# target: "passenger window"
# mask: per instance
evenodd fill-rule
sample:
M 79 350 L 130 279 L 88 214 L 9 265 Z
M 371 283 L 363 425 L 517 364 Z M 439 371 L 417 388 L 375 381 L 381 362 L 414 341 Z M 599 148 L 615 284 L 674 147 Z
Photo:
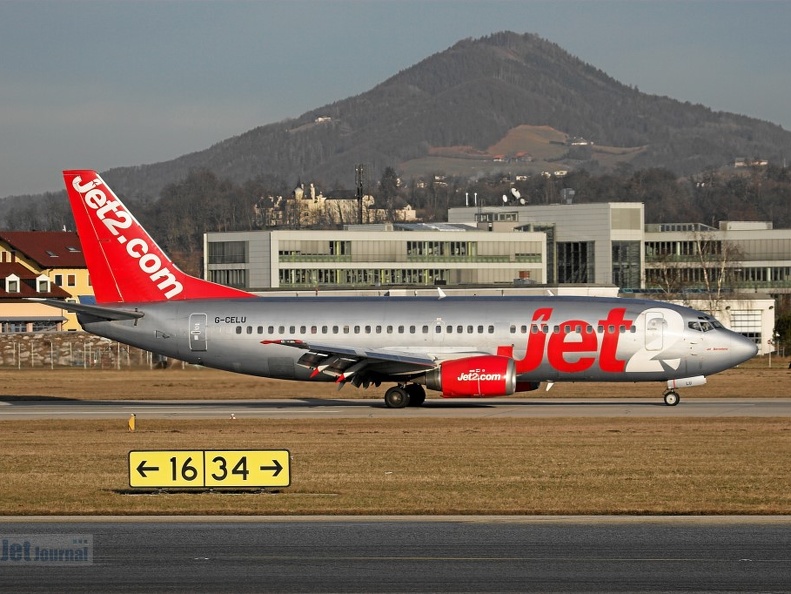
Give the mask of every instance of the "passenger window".
M 463 326 L 459 325 L 458 325 L 456 329 L 456 332 L 460 334 L 462 334 L 464 329 Z
M 321 333 L 323 334 L 327 334 L 328 332 L 328 326 L 324 325 L 323 327 L 322 325 Z
M 274 334 L 274 326 L 268 326 L 268 334 Z
M 398 333 L 403 335 L 405 327 L 403 325 L 399 325 L 398 328 Z
M 350 328 L 348 325 L 344 325 L 343 328 L 343 333 L 345 334 L 349 334 L 350 330 Z
M 448 325 L 446 329 L 446 331 L 448 334 L 452 334 L 453 332 L 453 327 L 449 325 Z
M 393 332 L 393 327 L 392 325 L 388 325 L 386 328 L 386 333 L 388 334 L 392 334 Z
M 263 326 L 258 326 L 257 328 L 257 332 L 258 334 L 262 334 L 264 333 L 264 329 Z
M 416 332 L 416 326 L 412 325 L 410 327 L 410 332 L 411 334 L 415 334 Z
M 371 327 L 370 325 L 366 325 L 365 328 L 365 332 L 366 334 L 370 334 L 371 332 Z
M 527 325 L 522 325 L 520 328 L 520 333 L 522 334 L 526 334 L 527 332 Z
M 283 326 L 279 326 L 278 331 L 279 334 L 285 334 L 285 327 Z
M 293 335 L 294 334 L 296 333 L 296 327 L 294 326 L 290 326 L 289 333 Z
M 469 334 L 473 334 L 474 332 L 474 328 L 472 325 L 468 325 L 467 328 L 467 333 Z
M 332 327 L 332 333 L 334 334 L 338 334 L 339 332 L 339 325 L 338 327 L 337 325 Z
M 246 329 L 247 334 L 252 334 L 253 332 L 253 330 L 252 326 L 247 326 Z
M 376 334 L 381 334 L 382 332 L 382 327 L 381 325 L 377 325 L 375 329 Z
M 311 334 L 317 334 L 318 330 L 317 326 L 311 326 Z
M 429 332 L 429 326 L 427 325 L 423 325 L 422 327 L 422 331 L 425 335 L 426 334 Z
M 511 325 L 509 330 L 511 334 L 515 334 L 516 332 L 516 327 L 515 325 Z
M 237 334 L 241 334 L 242 332 L 242 328 L 241 326 L 237 326 L 236 328 L 236 332 Z
M 305 334 L 306 332 L 306 326 L 301 326 L 300 329 L 300 334 Z
M 354 333 L 359 335 L 361 327 L 359 325 L 355 325 L 354 328 Z
M 484 326 L 482 325 L 478 325 L 477 330 L 477 331 L 479 334 L 483 334 L 484 330 Z
M 489 325 L 488 328 L 488 332 L 489 334 L 493 334 L 495 330 L 493 325 Z

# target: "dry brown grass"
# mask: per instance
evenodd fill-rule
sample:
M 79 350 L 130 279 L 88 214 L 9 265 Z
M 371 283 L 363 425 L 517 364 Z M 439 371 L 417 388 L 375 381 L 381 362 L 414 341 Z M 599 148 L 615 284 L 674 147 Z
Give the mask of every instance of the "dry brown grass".
M 30 421 L 0 422 L 0 514 L 585 514 L 791 514 L 791 480 L 787 465 L 791 452 L 791 419 L 611 419 L 531 419 L 444 420 L 412 419 L 146 421 L 141 431 L 129 433 L 120 421 Z M 216 493 L 122 494 L 128 487 L 127 452 L 144 449 L 224 449 L 290 449 L 292 486 L 277 493 L 222 494 Z
M 366 390 L 347 386 L 340 393 L 333 383 L 292 382 L 247 376 L 176 363 L 172 368 L 165 370 L 98 370 L 75 368 L 0 369 L 0 397 L 30 399 L 49 397 L 88 400 L 121 399 L 257 399 L 297 397 L 302 398 L 382 398 L 387 385 Z M 775 358 L 770 369 L 766 358 L 755 359 L 737 368 L 709 377 L 707 385 L 682 391 L 682 398 L 693 397 L 791 397 L 791 372 L 788 368 L 789 358 Z M 542 390 L 518 395 L 533 398 L 575 398 L 630 397 L 659 399 L 663 390 L 662 382 L 645 383 L 557 383 L 549 394 Z M 429 397 L 436 397 L 437 392 L 429 392 Z

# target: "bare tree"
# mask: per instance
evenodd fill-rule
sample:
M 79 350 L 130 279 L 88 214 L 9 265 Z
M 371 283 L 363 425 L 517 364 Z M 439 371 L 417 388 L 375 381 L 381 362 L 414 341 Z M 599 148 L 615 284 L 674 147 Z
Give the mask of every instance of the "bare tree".
M 701 269 L 706 298 L 711 312 L 719 311 L 724 290 L 732 291 L 736 284 L 735 270 L 739 265 L 744 255 L 736 244 L 725 240 L 715 239 L 712 233 L 694 232 L 694 240 L 698 259 Z
M 689 234 L 687 240 L 658 242 L 654 247 L 657 251 L 650 255 L 653 265 L 647 272 L 647 283 L 650 287 L 658 288 L 669 298 L 704 300 L 711 313 L 720 310 L 724 294 L 733 292 L 739 281 L 738 274 L 740 263 L 744 255 L 736 244 L 716 235 L 716 231 L 697 230 Z

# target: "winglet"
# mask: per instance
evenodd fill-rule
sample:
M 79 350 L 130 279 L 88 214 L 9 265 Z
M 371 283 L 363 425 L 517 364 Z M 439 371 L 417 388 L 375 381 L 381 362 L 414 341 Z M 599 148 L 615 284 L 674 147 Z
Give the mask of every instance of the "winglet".
M 97 173 L 90 170 L 63 171 L 66 187 L 97 303 L 152 302 L 189 299 L 254 297 L 250 293 L 190 276 L 179 269 L 161 249 Z

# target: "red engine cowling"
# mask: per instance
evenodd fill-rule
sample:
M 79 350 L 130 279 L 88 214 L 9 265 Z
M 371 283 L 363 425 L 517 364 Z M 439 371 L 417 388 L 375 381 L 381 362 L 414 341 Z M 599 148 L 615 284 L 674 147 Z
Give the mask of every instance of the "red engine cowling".
M 442 396 L 447 398 L 460 397 L 493 397 L 511 395 L 516 391 L 516 370 L 514 360 L 509 357 L 491 355 L 472 357 L 447 361 L 426 374 L 425 383 L 428 388 L 442 392 Z

